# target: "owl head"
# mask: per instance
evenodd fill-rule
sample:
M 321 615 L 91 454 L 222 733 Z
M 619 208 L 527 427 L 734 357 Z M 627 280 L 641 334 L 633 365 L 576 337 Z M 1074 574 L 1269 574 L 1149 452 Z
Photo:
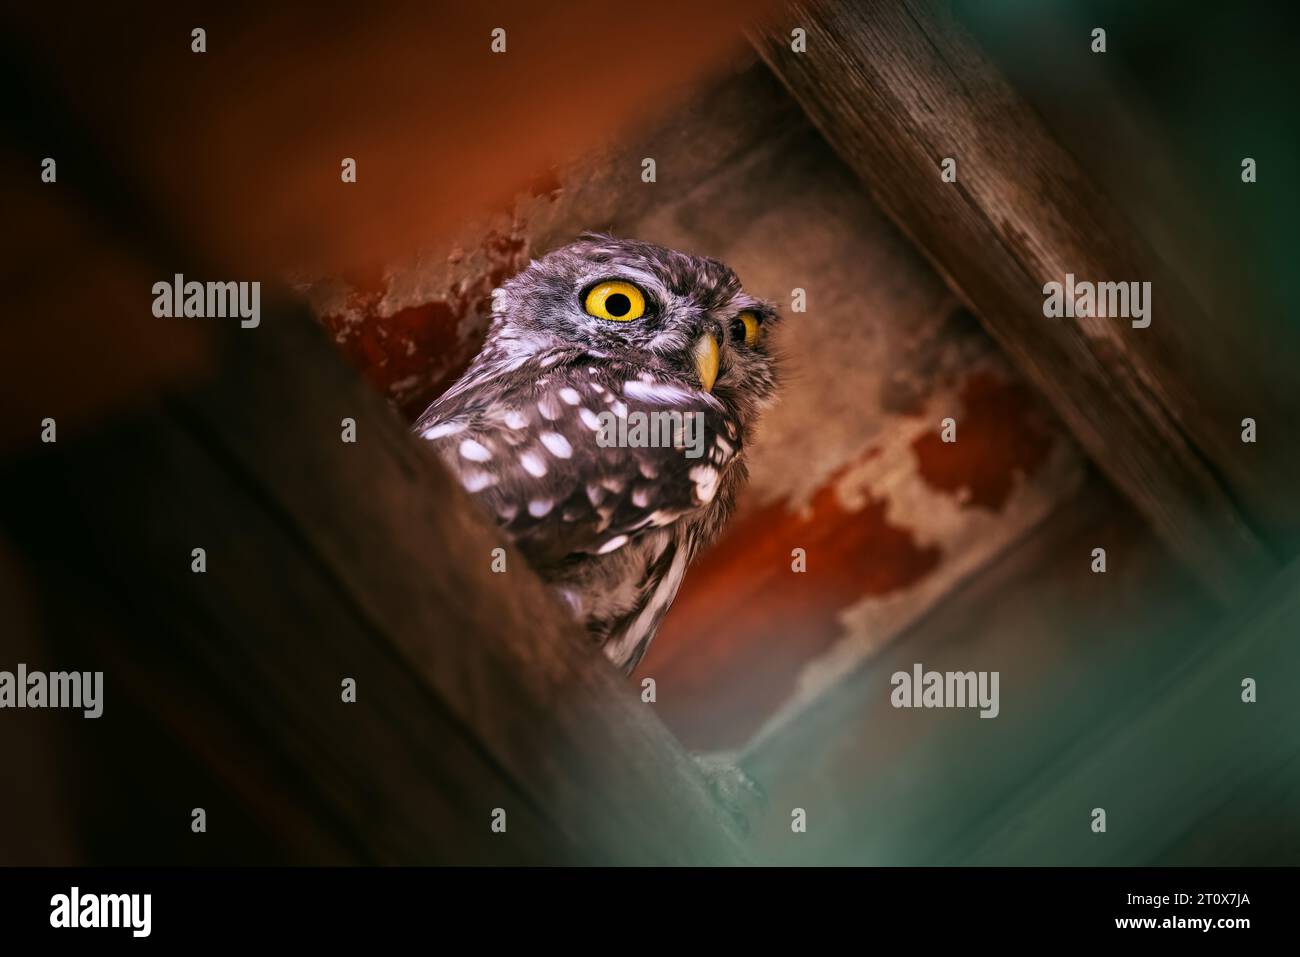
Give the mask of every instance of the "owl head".
M 504 284 L 496 300 L 487 346 L 511 357 L 575 348 L 597 359 L 674 380 L 686 388 L 707 393 L 748 421 L 774 394 L 776 365 L 769 338 L 778 316 L 774 305 L 745 293 L 733 271 L 720 262 L 647 243 L 588 232 L 573 243 L 549 252 Z

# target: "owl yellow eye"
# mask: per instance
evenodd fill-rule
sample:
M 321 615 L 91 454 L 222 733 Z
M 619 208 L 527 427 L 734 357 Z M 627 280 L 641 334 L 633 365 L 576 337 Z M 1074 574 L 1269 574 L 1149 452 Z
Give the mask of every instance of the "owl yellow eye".
M 645 314 L 645 297 L 639 289 L 630 283 L 618 281 L 610 281 L 598 284 L 587 293 L 584 304 L 587 313 L 598 318 L 622 322 L 634 321 Z
M 739 314 L 738 320 L 743 326 L 744 343 L 749 347 L 755 346 L 759 338 L 760 328 L 759 320 L 753 312 L 746 311 Z

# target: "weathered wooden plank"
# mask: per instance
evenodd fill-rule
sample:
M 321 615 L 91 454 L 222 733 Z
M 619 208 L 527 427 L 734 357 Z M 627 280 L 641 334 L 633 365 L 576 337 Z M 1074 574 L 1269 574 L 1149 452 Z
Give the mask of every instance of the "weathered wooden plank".
M 1253 93 L 1267 77 L 1267 88 L 1281 91 L 1294 85 L 1278 69 L 1300 78 L 1286 54 L 1291 31 L 1278 28 L 1282 9 L 1260 4 L 1246 17 L 1226 6 L 1182 22 L 1168 57 L 1150 58 L 1145 54 L 1170 25 L 1147 7 L 1131 5 L 1104 18 L 1110 41 L 1106 55 L 1092 52 L 1092 30 L 1098 26 L 1097 11 L 1086 4 L 999 5 L 972 0 L 949 0 L 956 16 L 1071 155 L 1180 278 L 1204 310 L 1179 314 L 1179 333 L 1187 338 L 1181 380 L 1207 385 L 1194 393 L 1200 422 L 1234 424 L 1248 414 L 1260 424 L 1260 441 L 1243 449 L 1235 429 L 1207 428 L 1197 441 L 1224 443 L 1213 455 L 1251 525 L 1279 555 L 1294 556 L 1300 546 L 1300 498 L 1290 491 L 1300 484 L 1300 391 L 1293 387 L 1300 332 L 1291 317 L 1291 222 L 1300 210 L 1291 177 L 1266 175 L 1244 184 L 1240 164 L 1246 155 L 1270 166 L 1286 151 L 1273 146 L 1297 139 L 1296 115 Z M 1189 98 L 1188 83 L 1213 75 L 1213 94 Z M 1234 51 L 1235 66 L 1214 69 L 1224 48 Z
M 1137 711 L 1129 715 L 1093 707 L 1092 737 L 1084 747 L 1068 752 L 989 815 L 978 838 L 953 855 L 957 861 L 983 865 L 1069 863 L 1091 865 L 1120 865 L 1175 860 L 1197 864 L 1222 863 L 1214 845 L 1243 843 L 1253 847 L 1252 864 L 1295 864 L 1300 854 L 1300 837 L 1295 828 L 1295 795 L 1300 792 L 1300 676 L 1294 635 L 1300 625 L 1300 564 L 1292 563 L 1260 592 L 1257 603 L 1221 627 L 1199 635 L 1136 690 Z M 1096 663 L 1084 680 L 1097 697 L 1126 663 L 1114 658 Z M 1091 826 L 1094 807 L 1106 810 L 1106 834 L 1095 833 Z M 1257 682 L 1257 701 L 1243 702 L 1243 681 Z
M 231 842 L 257 859 L 353 861 L 607 861 L 728 864 L 745 858 L 689 756 L 575 628 L 518 556 L 511 554 L 508 575 L 490 572 L 491 550 L 502 543 L 393 411 L 349 370 L 303 307 L 275 297 L 258 250 L 226 248 L 212 230 L 176 228 L 186 214 L 150 202 L 151 185 L 122 171 L 151 151 L 113 126 L 110 103 L 81 87 L 26 117 L 25 142 L 42 143 L 54 129 L 61 145 L 58 189 L 21 173 L 25 210 L 40 208 L 41 240 L 12 261 L 13 273 L 63 282 L 75 274 L 86 297 L 51 297 L 59 329 L 75 329 L 91 315 L 118 351 L 143 350 L 155 361 L 131 381 L 130 405 L 113 390 L 115 421 L 94 422 L 102 400 L 45 452 L 3 463 L 3 525 L 21 584 L 39 598 L 41 646 L 84 650 L 86 659 L 105 662 L 119 722 L 73 726 L 71 741 L 97 740 L 131 769 L 117 778 L 99 767 L 100 804 L 79 809 L 102 839 L 107 806 L 126 814 L 167 853 L 205 855 L 185 844 L 190 789 L 203 792 L 239 822 Z M 150 283 L 175 274 L 263 278 L 261 325 L 248 331 L 218 320 L 160 320 L 149 314 Z M 206 378 L 166 350 L 149 351 L 147 339 L 193 325 L 213 334 Z M 40 412 L 69 408 L 38 373 L 13 433 L 31 448 Z M 195 64 L 170 25 L 159 25 L 112 52 L 164 47 L 171 52 L 152 68 Z M 86 350 L 69 334 L 66 345 L 87 377 L 107 378 L 104 336 Z M 416 42 L 402 30 L 419 12 L 372 24 L 386 45 Z M 339 701 L 340 679 L 354 669 L 364 680 L 356 706 Z M 207 574 L 188 571 L 196 536 L 212 541 Z M 30 30 L 60 49 L 56 60 L 76 76 L 73 52 L 44 26 Z M 487 828 L 492 806 L 510 807 L 511 831 L 499 836 Z M 314 182 L 338 195 L 337 159 L 330 159 Z M 183 174 L 210 187 L 198 206 L 223 193 L 223 185 L 190 168 Z M 361 439 L 355 446 L 339 441 L 342 416 L 354 417 Z M 305 246 L 320 232 L 287 222 L 277 224 Z M 24 59 L 13 71 L 39 88 L 39 66 Z M 69 358 L 52 349 L 26 360 L 36 369 Z M 263 63 L 270 83 L 287 80 L 278 61 Z M 24 301 L 41 303 L 40 282 L 27 281 Z M 359 235 L 334 237 L 354 252 L 367 244 Z M 35 307 L 15 318 L 38 325 L 48 318 Z M 212 228 L 247 233 L 237 215 Z M 178 755 L 186 767 L 169 779 L 163 768 Z M 151 828 L 144 809 L 175 816 Z M 72 242 L 87 219 L 94 242 Z M 335 152 L 295 155 L 308 166 Z M 158 382 L 170 383 L 169 397 L 155 398 Z
M 726 859 L 730 846 L 714 829 L 722 820 L 700 786 L 696 768 L 650 711 L 594 650 L 583 645 L 563 610 L 513 552 L 506 575 L 490 572 L 492 549 L 510 547 L 499 531 L 487 528 L 469 496 L 448 479 L 430 452 L 408 435 L 380 397 L 362 389 L 317 331 L 302 323 L 279 338 L 267 338 L 265 351 L 246 350 L 247 377 L 235 375 L 245 403 L 232 403 L 222 392 L 203 396 L 194 408 L 280 500 L 367 614 L 387 632 L 406 659 L 561 825 L 599 846 L 629 848 L 629 856 L 661 860 Z M 317 381 L 255 378 L 255 369 L 303 362 L 306 356 L 318 367 Z M 340 498 L 302 487 L 301 475 L 329 475 L 346 501 L 347 521 L 339 522 Z M 290 446 L 281 437 L 300 432 L 303 424 L 295 408 L 310 409 L 322 440 Z M 338 442 L 337 423 L 345 415 L 363 422 L 364 450 Z M 662 833 L 678 835 L 682 843 L 662 841 Z M 387 555 L 381 567 L 370 556 Z
M 1294 789 L 1300 730 L 1293 686 L 1297 653 L 1285 638 L 1300 610 L 1280 580 L 1261 622 L 1218 623 L 1212 602 L 1112 490 L 1095 480 L 1077 500 L 979 573 L 889 648 L 792 723 L 752 748 L 741 764 L 769 786 L 769 813 L 755 839 L 766 859 L 792 864 L 1113 863 L 1217 863 L 1224 845 L 1237 846 L 1246 863 L 1293 862 L 1300 849 L 1286 798 Z M 964 709 L 894 709 L 890 676 L 917 663 L 929 670 L 999 670 L 999 715 L 987 721 Z M 1247 675 L 1260 680 L 1259 704 L 1242 704 L 1240 681 Z M 788 814 L 796 806 L 808 812 L 808 833 L 791 834 Z M 1108 573 L 1090 571 L 1090 551 L 1098 544 L 1108 549 Z M 1092 834 L 1090 810 L 1107 808 L 1108 834 Z
M 474 511 L 388 408 L 348 370 L 304 311 L 266 304 L 257 330 L 201 325 L 217 346 L 204 376 L 181 387 L 161 407 L 139 389 L 110 424 L 90 425 L 94 410 L 66 416 L 65 380 L 33 375 L 22 439 L 32 443 L 42 413 L 59 417 L 59 445 L 3 467 L 6 587 L 39 606 L 27 643 L 3 641 L 5 651 L 56 649 L 60 667 L 104 666 L 110 697 L 109 717 L 64 728 L 62 759 L 85 798 L 73 810 L 86 837 L 82 851 L 90 861 L 591 861 L 726 862 L 741 856 L 689 758 L 595 651 L 587 648 L 518 558 L 507 576 L 493 576 Z M 101 270 L 79 272 L 99 322 L 126 335 L 115 347 L 130 349 L 143 313 L 166 339 L 176 326 L 148 316 L 148 279 L 196 269 L 188 249 L 159 266 L 156 248 L 123 244 L 121 255 L 140 279 L 129 296 Z M 102 197 L 82 183 L 65 193 L 42 193 L 46 243 L 28 250 L 39 257 L 61 242 L 68 271 L 96 261 L 99 231 L 73 228 Z M 188 813 L 196 805 L 212 811 L 213 841 L 189 841 Z M 369 690 L 350 713 L 339 700 L 339 681 L 353 672 Z M 206 576 L 189 573 L 190 548 L 208 547 L 213 566 Z M 362 445 L 340 443 L 343 408 L 358 420 Z M 58 328 L 74 328 L 86 317 L 56 296 Z M 488 813 L 497 806 L 509 809 L 510 835 L 490 833 Z M 55 853 L 67 853 L 67 835 L 50 830 L 37 838 Z M 328 548 L 296 521 L 307 503 Z M 31 359 L 37 368 L 61 361 L 58 342 Z M 65 341 L 86 371 L 104 362 Z M 25 842 L 10 843 L 14 854 L 32 859 Z M 35 324 L 48 318 L 35 308 L 23 316 Z
M 864 5 L 835 2 L 799 4 L 789 10 L 781 28 L 755 38 L 760 53 L 874 196 L 966 299 L 1015 362 L 1046 395 L 1090 455 L 1212 592 L 1227 601 L 1239 598 L 1278 566 L 1233 503 L 1237 491 L 1222 479 L 1224 457 L 1239 453 L 1239 422 L 1203 415 L 1195 383 L 1178 374 L 1194 344 L 1187 341 L 1183 317 L 1200 309 L 1179 282 L 1127 226 L 1118 210 L 1096 190 L 1005 81 L 942 10 L 922 0 L 895 0 Z M 1043 284 L 1064 281 L 1067 272 L 1090 281 L 1152 281 L 1152 326 L 1138 329 L 1119 319 L 1045 319 Z M 806 28 L 808 53 L 792 52 L 788 30 L 795 25 Z M 958 171 L 955 184 L 940 179 L 940 161 L 955 157 Z
M 266 494 L 164 412 L 127 421 L 5 473 L 6 500 L 25 505 L 4 510 L 4 529 L 20 547 L 26 573 L 39 584 L 38 603 L 44 641 L 68 667 L 105 673 L 105 711 L 98 720 L 68 722 L 64 735 L 95 820 L 114 820 L 110 835 L 91 825 L 91 862 L 433 863 L 572 860 L 579 855 L 500 766 L 494 763 L 364 619 Z M 503 842 L 487 829 L 493 807 L 508 808 L 511 836 Z M 208 813 L 208 834 L 190 835 L 187 817 L 195 805 Z M 342 678 L 358 681 L 357 705 L 341 702 Z M 207 572 L 191 572 L 192 548 L 205 548 Z M 170 493 L 147 476 L 170 477 Z
M 67 725 L 58 714 L 49 710 L 8 711 L 0 723 L 0 754 L 8 765 L 4 787 L 0 789 L 0 822 L 23 822 L 20 827 L 0 826 L 0 864 L 11 866 L 53 866 L 79 860 L 83 850 L 70 813 L 74 792 L 69 786 Z M 5 617 L 0 645 L 12 657 L 0 664 L 0 669 L 11 671 L 17 662 L 34 662 L 47 659 L 47 648 L 35 632 L 36 607 L 19 574 L 19 566 L 10 544 L 0 539 L 0 605 Z
M 509 545 L 482 526 L 472 506 L 386 405 L 346 367 L 305 312 L 284 304 L 267 308 L 256 332 L 231 331 L 219 380 L 193 393 L 167 400 L 160 412 L 38 458 L 5 474 L 6 527 L 52 587 L 45 599 L 83 593 L 93 613 L 53 615 L 53 635 L 91 634 L 113 693 L 130 695 L 157 722 L 169 725 L 262 825 L 287 820 L 285 842 L 308 859 L 392 861 L 552 860 L 724 863 L 743 857 L 691 761 L 595 649 L 588 648 L 518 555 L 510 555 L 507 575 L 490 572 L 491 549 Z M 488 830 L 493 807 L 507 807 L 511 831 L 502 837 Z M 343 676 L 359 678 L 358 704 L 340 704 Z M 192 547 L 208 548 L 208 574 L 189 572 Z M 357 420 L 358 444 L 340 442 L 341 417 Z M 93 602 L 101 575 L 115 601 Z

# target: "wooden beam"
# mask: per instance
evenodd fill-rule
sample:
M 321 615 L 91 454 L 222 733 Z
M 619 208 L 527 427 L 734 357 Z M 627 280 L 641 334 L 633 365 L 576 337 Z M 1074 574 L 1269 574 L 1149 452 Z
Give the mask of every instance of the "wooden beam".
M 48 644 L 79 669 L 92 659 L 105 671 L 107 717 L 72 729 L 123 755 L 134 747 L 123 735 L 140 725 L 166 729 L 213 783 L 167 810 L 169 821 L 139 821 L 133 838 L 165 849 L 167 828 L 185 834 L 191 807 L 215 803 L 236 809 L 210 826 L 257 860 L 400 862 L 542 862 L 734 863 L 745 858 L 694 764 L 635 692 L 579 634 L 556 601 L 392 410 L 347 367 L 304 308 L 283 302 L 265 309 L 259 329 L 229 331 L 217 379 L 141 414 L 0 470 L 0 526 L 35 591 Z M 129 815 L 142 783 L 119 779 L 97 781 Z M 496 806 L 507 810 L 508 833 L 496 835 L 489 827 Z M 358 681 L 357 703 L 341 703 L 342 678 Z M 507 573 L 492 573 L 492 549 L 507 549 Z M 358 442 L 341 442 L 342 418 L 356 420 Z M 206 573 L 190 571 L 194 547 L 206 548 Z
M 24 304 L 17 321 L 60 329 L 82 377 L 98 380 L 145 349 L 150 358 L 125 389 L 83 391 L 84 416 L 64 418 L 66 382 L 46 372 L 68 356 L 53 348 L 28 358 L 27 397 L 0 468 L 0 589 L 34 610 L 10 622 L 30 667 L 104 671 L 104 717 L 61 723 L 60 754 L 85 863 L 740 863 L 748 857 L 694 763 L 632 688 L 586 640 L 553 596 L 387 403 L 361 381 L 302 304 L 264 283 L 260 326 L 241 330 L 238 321 L 161 319 L 149 314 L 151 282 L 173 276 L 268 278 L 265 269 L 227 272 L 207 230 L 173 232 L 139 180 L 105 158 L 66 103 L 49 101 L 24 119 L 24 143 L 60 142 L 58 190 L 22 173 L 10 177 L 41 241 L 23 246 L 9 265 Z M 200 329 L 201 349 L 152 349 L 152 337 L 173 338 L 183 329 Z M 58 444 L 40 445 L 40 415 L 59 416 Z M 194 807 L 210 811 L 206 836 L 189 830 Z M 356 703 L 341 700 L 343 678 L 357 681 Z M 357 442 L 342 442 L 342 419 L 355 420 Z M 54 850 L 68 843 L 53 831 L 35 838 Z M 493 809 L 506 810 L 506 833 L 491 830 Z M 490 568 L 497 547 L 508 553 L 505 574 Z M 206 571 L 192 571 L 194 548 L 206 549 Z M 87 321 L 113 334 L 82 339 Z M 47 775 L 27 790 L 37 796 L 50 791 Z M 68 284 L 85 298 L 57 295 Z
M 1236 505 L 1237 490 L 1224 481 L 1231 455 L 1240 455 L 1239 423 L 1203 415 L 1195 392 L 1204 385 L 1179 375 L 1189 351 L 1205 344 L 1189 342 L 1187 329 L 1209 327 L 1186 289 L 1159 261 L 947 13 L 931 0 L 883 0 L 869 4 L 819 2 L 795 4 L 777 27 L 754 38 L 759 52 L 888 214 L 907 232 L 975 311 L 998 342 L 1048 398 L 1094 460 L 1213 594 L 1225 602 L 1235 601 L 1279 567 Z M 1043 284 L 1064 281 L 1067 273 L 1091 281 L 1151 281 L 1152 326 L 1134 329 L 1126 319 L 1045 319 Z M 793 52 L 789 30 L 798 25 L 807 31 L 807 53 Z M 957 160 L 957 182 L 942 182 L 940 164 L 946 156 Z
M 1244 615 L 1222 615 L 1112 489 L 1097 481 L 1015 547 L 977 573 L 936 610 L 798 719 L 749 751 L 741 763 L 768 788 L 772 807 L 805 807 L 809 833 L 791 841 L 788 824 L 771 814 L 753 837 L 758 851 L 773 863 L 850 865 L 1291 864 L 1300 856 L 1300 833 L 1294 826 L 1294 796 L 1300 789 L 1300 680 L 1294 636 L 1300 621 L 1300 565 L 1289 567 Z M 983 721 L 971 710 L 893 708 L 891 676 L 917 664 L 938 671 L 998 670 L 1000 715 Z M 1125 574 L 1094 575 L 1076 558 L 1098 539 L 1126 555 Z M 1106 834 L 1091 831 L 1091 811 L 1098 806 L 1107 811 Z M 1241 700 L 1246 676 L 1259 683 L 1256 703 Z
M 1035 776 L 1023 780 L 1015 795 L 992 810 L 966 846 L 953 849 L 952 862 L 983 865 L 1068 863 L 1097 866 L 1161 863 L 1204 864 L 1210 863 L 1295 864 L 1300 842 L 1294 824 L 1295 795 L 1300 792 L 1300 723 L 1297 719 L 1300 681 L 1294 637 L 1300 625 L 1300 564 L 1291 563 L 1261 591 L 1249 610 L 1209 633 L 1181 658 L 1170 658 L 1133 696 L 1140 708 L 1130 713 L 1106 696 L 1124 662 L 1113 659 L 1089 671 L 1085 686 L 1093 690 L 1091 731 Z M 1096 806 L 1107 810 L 1106 833 L 1093 832 L 1091 813 Z M 1243 701 L 1243 681 L 1249 677 L 1257 686 L 1251 704 Z

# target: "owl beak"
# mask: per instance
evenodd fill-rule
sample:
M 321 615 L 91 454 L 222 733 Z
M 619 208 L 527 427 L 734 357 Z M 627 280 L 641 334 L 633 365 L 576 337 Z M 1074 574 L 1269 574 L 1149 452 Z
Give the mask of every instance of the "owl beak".
M 719 347 L 717 339 L 712 334 L 705 334 L 698 339 L 691 350 L 702 387 L 707 393 L 711 391 L 717 376 L 719 365 Z

